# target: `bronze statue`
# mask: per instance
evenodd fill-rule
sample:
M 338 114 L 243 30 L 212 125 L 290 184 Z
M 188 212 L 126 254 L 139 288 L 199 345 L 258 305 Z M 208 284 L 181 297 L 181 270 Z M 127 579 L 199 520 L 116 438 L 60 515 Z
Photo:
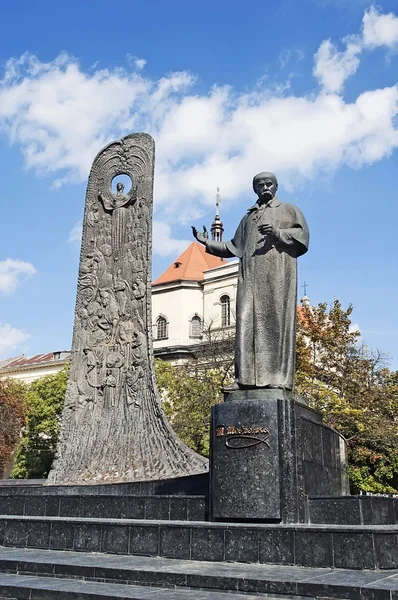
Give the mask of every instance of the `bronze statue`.
M 275 175 L 268 172 L 261 172 L 253 178 L 253 188 L 258 197 L 256 204 L 250 208 L 241 221 L 232 240 L 225 242 L 209 240 L 206 228 L 201 232 L 192 227 L 194 237 L 205 246 L 208 253 L 221 257 L 236 257 L 240 259 L 236 308 L 235 375 L 236 383 L 228 389 L 275 388 L 290 390 L 294 389 L 297 297 L 297 257 L 307 252 L 309 239 L 308 226 L 302 213 L 295 205 L 281 202 L 276 196 L 278 185 Z

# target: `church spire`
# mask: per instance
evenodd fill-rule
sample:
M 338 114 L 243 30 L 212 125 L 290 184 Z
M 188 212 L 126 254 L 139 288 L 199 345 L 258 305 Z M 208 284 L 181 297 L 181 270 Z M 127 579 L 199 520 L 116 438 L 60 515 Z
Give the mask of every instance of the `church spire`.
M 222 241 L 222 236 L 224 229 L 223 224 L 220 218 L 219 211 L 219 206 L 221 199 L 219 192 L 219 188 L 217 186 L 217 193 L 215 198 L 216 200 L 216 214 L 214 220 L 212 224 L 211 229 L 212 240 L 218 241 Z

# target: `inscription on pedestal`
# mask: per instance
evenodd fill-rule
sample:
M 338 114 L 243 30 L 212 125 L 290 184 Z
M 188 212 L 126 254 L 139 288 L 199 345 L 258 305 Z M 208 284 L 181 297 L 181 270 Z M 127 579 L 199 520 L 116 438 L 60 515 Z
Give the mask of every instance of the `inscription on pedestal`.
M 244 449 L 253 447 L 259 444 L 264 444 L 269 448 L 268 438 L 270 434 L 269 429 L 266 427 L 229 426 L 219 425 L 216 431 L 216 437 L 225 439 L 225 447 L 233 449 Z
M 243 520 L 247 519 L 276 520 L 281 519 L 280 506 L 278 412 L 277 402 L 253 401 L 237 401 L 220 404 L 213 407 L 212 422 L 211 483 L 212 489 L 212 519 L 217 520 Z

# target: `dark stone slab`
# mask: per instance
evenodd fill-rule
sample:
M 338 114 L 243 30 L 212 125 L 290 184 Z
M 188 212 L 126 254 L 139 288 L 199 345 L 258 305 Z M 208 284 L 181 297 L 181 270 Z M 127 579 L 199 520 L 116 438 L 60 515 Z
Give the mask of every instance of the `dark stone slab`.
M 358 525 L 361 523 L 361 516 L 360 501 L 358 497 L 345 497 L 341 498 L 309 498 L 309 515 L 311 523 L 349 524 Z
M 127 527 L 123 526 L 119 526 L 103 525 L 102 552 L 105 552 L 119 554 L 128 554 L 129 544 L 129 532 Z
M 333 533 L 333 542 L 334 566 L 338 568 L 367 569 L 371 569 L 375 568 L 375 564 L 373 552 L 373 538 L 371 533 L 367 534 Z
M 145 505 L 146 499 L 138 497 L 124 497 L 123 507 L 122 518 L 131 519 L 145 519 Z
M 208 493 L 209 481 L 209 474 L 206 472 L 201 474 L 151 481 L 146 481 L 111 484 L 85 485 L 46 485 L 46 480 L 0 480 L 0 496 L 7 495 L 43 495 L 47 496 L 58 495 L 64 496 L 68 495 L 89 496 L 107 495 L 120 496 L 178 495 L 205 495 Z
M 44 516 L 46 513 L 46 498 L 38 496 L 26 496 L 24 506 L 24 515 L 31 515 Z
M 74 523 L 58 522 L 52 522 L 51 526 L 50 543 L 50 549 L 59 550 L 73 550 L 74 534 Z
M 324 523 L 354 525 L 384 525 L 396 523 L 395 510 L 395 499 L 391 497 L 351 496 L 345 496 L 337 498 L 309 498 L 309 518 L 311 523 Z
M 4 537 L 5 529 L 6 522 L 4 520 L 0 519 L 0 545 L 3 545 L 4 541 Z
M 263 400 L 249 398 L 250 395 L 248 391 L 246 400 L 235 400 L 216 405 L 212 409 L 211 458 L 211 508 L 213 520 L 240 520 L 244 519 L 281 520 L 280 468 L 279 447 L 278 401 L 273 399 Z M 265 433 L 238 433 L 259 430 Z
M 169 513 L 169 498 L 155 497 L 150 497 L 145 499 L 145 519 L 169 520 L 170 516 Z
M 185 527 L 160 527 L 160 555 L 169 558 L 186 559 L 190 559 L 190 529 Z
M 192 560 L 215 561 L 223 561 L 225 553 L 224 550 L 224 531 L 221 529 L 202 528 L 198 529 L 192 529 L 191 540 L 191 556 Z
M 45 515 L 48 516 L 59 516 L 59 506 L 60 500 L 59 496 L 47 496 L 46 498 L 45 509 Z
M 25 500 L 24 496 L 18 496 L 9 495 L 5 496 L 0 496 L 0 514 L 7 515 L 24 515 L 24 508 Z
M 79 517 L 80 501 L 80 496 L 67 496 L 60 498 L 59 512 L 59 516 L 66 517 Z
M 206 521 L 208 518 L 208 499 L 204 497 L 199 498 L 187 498 L 187 510 L 188 512 L 187 517 L 189 521 Z
M 92 578 L 96 577 L 96 568 L 93 566 L 73 564 L 60 564 L 54 563 L 54 572 L 56 575 L 69 576 L 75 578 Z
M 304 460 L 308 462 L 318 462 L 323 465 L 322 429 L 320 425 L 304 418 L 304 423 L 302 431 L 303 439 L 303 452 Z
M 188 520 L 188 499 L 184 498 L 170 498 L 169 503 L 169 516 L 170 520 Z M 195 518 L 191 520 L 196 520 Z
M 298 565 L 314 567 L 333 567 L 332 537 L 332 533 L 326 531 L 322 532 L 313 530 L 305 531 L 296 530 L 295 537 L 295 563 Z
M 294 548 L 294 531 L 291 530 L 275 529 L 274 530 L 260 531 L 259 536 L 260 547 L 259 562 L 264 563 L 270 563 L 292 565 L 295 563 Z
M 381 569 L 394 569 L 398 568 L 398 534 L 394 533 L 379 534 L 375 533 L 373 536 L 374 542 L 374 549 L 376 562 L 375 567 Z
M 101 525 L 82 524 L 81 523 L 79 527 L 75 527 L 74 542 L 74 550 L 88 552 L 101 552 Z
M 365 524 L 385 524 L 396 523 L 395 509 L 396 499 L 388 497 L 383 497 L 361 496 L 361 505 L 363 518 L 362 523 Z
M 134 555 L 159 556 L 159 526 L 140 526 L 136 525 L 130 527 L 130 540 L 129 553 Z
M 237 562 L 258 562 L 259 558 L 259 533 L 256 529 L 252 530 L 249 529 L 244 531 L 232 529 L 234 530 L 226 530 L 225 535 L 225 560 Z
M 30 522 L 29 525 L 27 546 L 33 548 L 49 548 L 50 543 L 50 539 L 51 523 L 43 521 L 36 522 Z
M 28 522 L 16 519 L 7 521 L 4 536 L 4 546 L 25 547 L 27 542 Z

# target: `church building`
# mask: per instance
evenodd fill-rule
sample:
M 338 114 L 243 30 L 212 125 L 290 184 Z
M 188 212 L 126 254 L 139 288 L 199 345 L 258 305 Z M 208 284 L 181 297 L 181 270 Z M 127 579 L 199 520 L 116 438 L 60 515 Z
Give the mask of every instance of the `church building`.
M 233 331 L 235 320 L 238 260 L 228 261 L 206 253 L 205 247 L 194 240 L 183 253 L 152 284 L 153 343 L 155 356 L 172 361 L 191 355 L 199 344 L 204 343 L 203 330 L 210 328 L 215 331 Z M 217 189 L 216 204 L 216 215 L 211 227 L 211 236 L 213 240 L 222 241 L 223 225 L 219 213 L 220 196 Z

